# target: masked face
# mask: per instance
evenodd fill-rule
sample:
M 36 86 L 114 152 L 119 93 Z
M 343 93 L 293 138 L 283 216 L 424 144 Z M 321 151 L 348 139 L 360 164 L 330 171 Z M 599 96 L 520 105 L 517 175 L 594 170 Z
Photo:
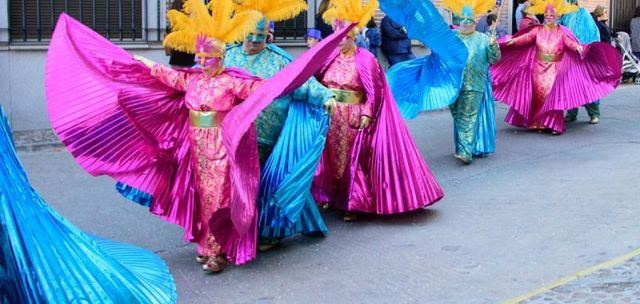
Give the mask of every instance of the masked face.
M 355 49 L 355 45 L 354 40 L 352 37 L 348 36 L 344 38 L 343 39 L 339 44 L 339 48 L 341 53 L 345 54 L 350 52 L 354 50 Z
M 205 54 L 201 53 L 197 54 L 197 59 L 200 66 L 204 73 L 211 73 L 217 71 L 220 66 L 222 61 L 221 58 L 208 56 Z
M 460 32 L 463 34 L 468 35 L 474 33 L 476 29 L 476 23 L 472 21 L 474 20 L 467 21 L 470 19 L 464 19 L 460 24 Z
M 243 46 L 244 51 L 249 54 L 255 54 L 265 49 L 266 47 L 266 43 L 267 33 L 263 32 L 254 32 L 247 36 L 244 41 Z
M 556 24 L 557 20 L 557 15 L 555 10 L 552 6 L 548 6 L 545 10 L 544 19 L 545 23 L 548 24 Z

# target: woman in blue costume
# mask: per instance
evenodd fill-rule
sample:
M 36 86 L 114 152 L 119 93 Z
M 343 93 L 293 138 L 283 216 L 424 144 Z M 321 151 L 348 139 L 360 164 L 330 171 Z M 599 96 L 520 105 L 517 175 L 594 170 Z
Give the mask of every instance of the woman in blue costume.
M 570 29 L 580 43 L 585 45 L 596 42 L 600 42 L 600 33 L 594 19 L 588 11 L 585 8 L 581 7 L 576 11 L 563 15 L 559 22 L 559 24 L 563 25 Z M 594 124 L 598 123 L 600 114 L 599 107 L 600 102 L 597 100 L 584 106 L 590 118 L 590 123 Z M 578 108 L 574 108 L 567 111 L 565 119 L 566 122 L 572 122 L 577 120 Z M 579 6 L 578 1 L 576 0 L 570 0 L 568 1 L 574 5 Z
M 412 38 L 417 39 L 429 47 L 432 54 L 393 66 L 386 74 L 403 117 L 410 119 L 415 118 L 420 111 L 440 109 L 449 106 L 454 120 L 454 140 L 456 144 L 455 157 L 469 164 L 473 156 L 483 156 L 493 152 L 495 148 L 495 135 L 494 102 L 491 91 L 488 65 L 499 58 L 499 50 L 495 42 L 491 45 L 489 37 L 471 30 L 468 35 L 455 31 L 451 31 L 433 4 L 428 1 L 418 2 L 402 0 L 382 0 L 381 5 L 386 14 L 397 22 L 404 25 Z M 464 19 L 475 25 L 472 9 L 466 8 L 466 14 L 457 12 Z M 472 6 L 479 11 L 492 7 L 493 3 L 478 3 Z M 457 1 L 461 10 L 463 2 Z
M 333 93 L 318 82 L 315 78 L 312 78 L 292 93 L 277 99 L 261 112 L 256 121 L 256 127 L 261 167 L 261 176 L 258 229 L 259 239 L 259 251 L 267 250 L 278 244 L 282 239 L 300 233 L 307 235 L 326 235 L 327 229 L 316 204 L 310 193 L 311 183 L 323 149 L 328 128 L 329 118 L 323 106 L 330 108 L 333 103 Z M 284 8 L 280 5 L 274 5 L 266 1 L 243 1 L 242 5 L 244 9 L 256 10 L 262 14 L 263 18 L 257 25 L 255 32 L 249 34 L 242 43 L 228 48 L 224 60 L 225 66 L 238 67 L 264 79 L 268 79 L 292 62 L 292 56 L 274 44 L 265 42 L 269 21 L 279 21 L 288 19 L 306 8 L 305 2 L 288 2 L 290 13 L 281 14 Z
M 88 235 L 74 226 L 48 206 L 31 186 L 15 150 L 4 111 L 0 106 L 0 303 L 175 303 L 177 296 L 173 279 L 165 263 L 156 255 L 144 249 Z

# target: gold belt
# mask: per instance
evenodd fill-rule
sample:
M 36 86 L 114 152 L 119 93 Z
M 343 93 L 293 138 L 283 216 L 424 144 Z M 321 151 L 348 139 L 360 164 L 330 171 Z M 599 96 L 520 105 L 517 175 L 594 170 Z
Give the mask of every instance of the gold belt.
M 359 104 L 363 103 L 364 99 L 364 93 L 360 91 L 356 91 L 336 89 L 331 89 L 334 94 L 334 97 L 337 102 L 352 104 Z
M 561 57 L 560 55 L 547 53 L 538 53 L 538 58 L 543 61 L 546 62 L 556 62 L 560 61 Z
M 224 118 L 228 112 L 212 111 L 199 111 L 189 110 L 189 117 L 190 125 L 194 127 L 201 128 L 212 128 L 220 126 Z

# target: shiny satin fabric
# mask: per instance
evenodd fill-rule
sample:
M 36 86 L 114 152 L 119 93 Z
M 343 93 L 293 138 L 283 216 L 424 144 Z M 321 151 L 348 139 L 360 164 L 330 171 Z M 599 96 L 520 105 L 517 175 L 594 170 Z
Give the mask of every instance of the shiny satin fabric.
M 491 153 L 495 152 L 496 144 L 495 145 L 496 137 L 495 106 L 495 101 L 491 87 L 490 76 L 485 83 L 486 88 L 478 111 L 478 116 L 475 131 L 475 145 L 472 153 L 473 157 L 484 157 Z
M 620 84 L 622 62 L 620 53 L 614 48 L 604 43 L 596 42 L 584 46 L 583 55 L 572 49 L 565 49 L 561 60 L 554 64 L 557 71 L 552 79 L 547 79 L 549 90 L 542 101 L 539 109 L 534 109 L 536 89 L 535 77 L 539 78 L 540 62 L 537 58 L 537 48 L 535 43 L 523 45 L 507 45 L 501 42 L 502 59 L 491 68 L 493 89 L 495 98 L 511 107 L 505 121 L 518 126 L 531 127 L 538 125 L 546 126 L 560 132 L 564 131 L 564 122 L 561 118 L 562 111 L 584 105 L 605 96 L 616 88 Z M 542 25 L 531 27 L 516 34 L 514 38 L 520 37 L 534 31 L 541 31 Z M 574 42 L 578 43 L 569 30 L 560 25 L 563 34 Z
M 269 153 L 261 153 L 262 161 L 258 219 L 258 237 L 270 239 L 280 239 L 298 233 L 312 234 L 317 233 L 326 234 L 327 228 L 310 193 L 311 182 L 321 154 L 327 130 L 328 118 L 322 107 L 323 103 L 331 98 L 332 92 L 319 84 L 315 78 L 311 78 L 291 94 L 279 98 L 263 110 L 256 120 L 259 149 Z M 233 66 L 243 68 L 259 77 L 270 78 L 292 61 L 292 56 L 273 44 L 267 44 L 266 48 L 257 54 L 249 55 L 244 52 L 241 45 L 231 47 L 227 50 L 224 62 L 226 66 Z
M 600 42 L 600 36 L 598 28 L 593 18 L 589 12 L 584 8 L 579 8 L 579 10 L 574 12 L 563 15 L 561 19 L 559 20 L 559 24 L 566 26 L 573 34 L 581 44 L 587 44 L 595 42 Z
M 387 78 L 396 103 L 403 117 L 409 119 L 415 118 L 422 111 L 444 108 L 455 102 L 462 84 L 463 73 L 467 62 L 468 52 L 461 40 L 451 30 L 431 1 L 391 0 L 381 0 L 380 4 L 383 11 L 395 22 L 404 26 L 412 39 L 417 39 L 428 47 L 432 51 L 429 55 L 406 61 L 393 65 L 387 72 Z
M 397 108 L 384 74 L 377 60 L 368 51 L 358 48 L 355 53 L 356 68 L 366 95 L 366 103 L 371 104 L 372 118 L 369 126 L 358 133 L 351 151 L 348 171 L 349 177 L 348 190 L 343 193 L 333 193 L 332 177 L 324 155 L 315 177 L 312 193 L 318 202 L 331 202 L 336 208 L 347 210 L 380 214 L 392 214 L 406 212 L 433 204 L 443 197 L 443 193 L 417 148 Z M 337 49 L 329 58 L 316 78 L 323 79 L 322 75 L 339 54 Z
M 176 303 L 177 296 L 174 281 L 165 263 L 156 255 L 144 249 L 87 235 L 48 206 L 31 186 L 11 141 L 11 133 L 4 111 L 0 106 L 0 238 L 0 279 L 0 302 L 11 303 Z

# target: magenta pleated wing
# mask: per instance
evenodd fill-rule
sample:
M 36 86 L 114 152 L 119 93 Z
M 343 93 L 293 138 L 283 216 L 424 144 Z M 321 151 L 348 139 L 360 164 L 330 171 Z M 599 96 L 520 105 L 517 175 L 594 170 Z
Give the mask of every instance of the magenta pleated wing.
M 359 48 L 355 54 L 356 67 L 366 94 L 367 102 L 371 102 L 374 113 L 370 126 L 358 134 L 351 152 L 350 175 L 351 181 L 345 209 L 380 214 L 395 214 L 411 211 L 433 204 L 443 197 L 443 191 L 429 169 L 400 114 L 383 72 L 375 57 L 365 50 Z M 322 161 L 314 182 L 314 197 L 323 198 L 328 178 L 326 168 L 321 167 L 327 163 Z M 326 63 L 327 67 L 339 53 L 335 52 Z
M 559 65 L 558 73 L 541 113 L 551 110 L 564 110 L 578 107 L 595 101 L 605 96 L 612 91 L 620 84 L 622 65 L 621 54 L 613 47 L 604 43 L 593 43 L 586 45 L 582 57 L 577 51 L 566 49 L 563 57 Z M 495 98 L 500 101 L 510 106 L 523 116 L 527 116 L 530 110 L 532 99 L 532 70 L 536 60 L 536 44 L 525 46 L 508 45 L 503 41 L 500 45 L 503 59 L 491 67 L 492 83 Z M 518 37 L 542 25 L 530 27 L 518 33 L 513 37 Z M 563 31 L 573 39 L 575 39 L 568 29 L 562 27 Z
M 182 101 L 183 94 L 165 86 L 151 76 L 148 68 L 132 59 L 131 55 L 67 15 L 61 14 L 50 44 L 46 60 L 46 92 L 48 112 L 52 127 L 83 169 L 95 176 L 106 175 L 152 195 L 151 211 L 163 218 L 184 228 L 186 240 L 192 240 L 199 229 L 193 221 L 197 207 L 193 176 L 189 167 L 190 157 L 187 137 L 188 113 Z

